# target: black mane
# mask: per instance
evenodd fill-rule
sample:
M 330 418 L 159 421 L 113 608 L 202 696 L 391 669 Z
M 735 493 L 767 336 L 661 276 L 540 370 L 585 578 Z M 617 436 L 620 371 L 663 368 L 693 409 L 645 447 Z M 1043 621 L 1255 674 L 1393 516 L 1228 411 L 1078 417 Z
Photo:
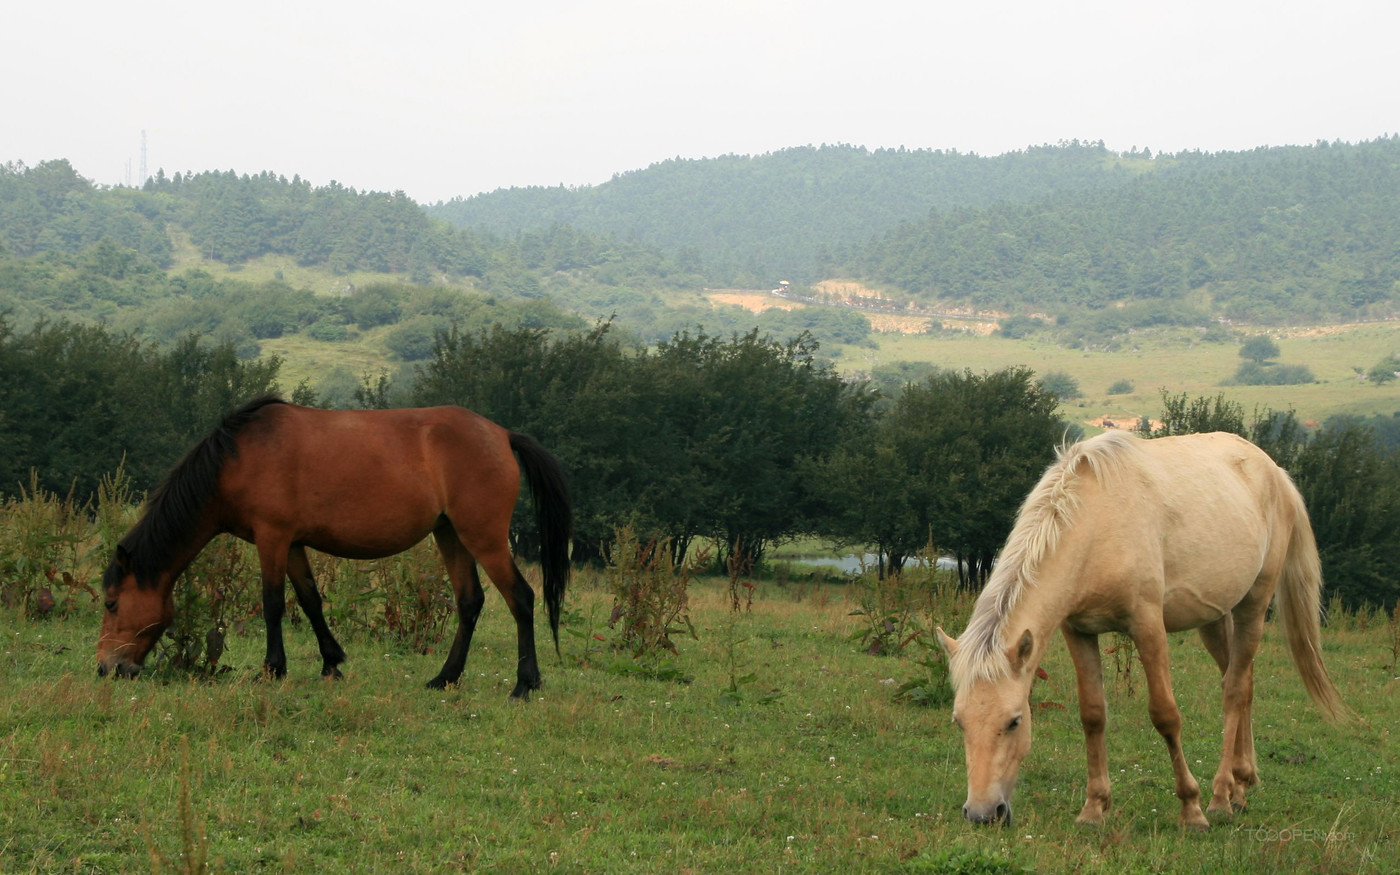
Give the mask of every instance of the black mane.
M 158 573 L 167 566 L 170 554 L 188 545 L 200 514 L 217 489 L 218 477 L 225 460 L 237 454 L 236 438 L 241 430 L 269 405 L 285 403 L 277 394 L 265 394 L 250 401 L 228 414 L 217 427 L 185 454 L 171 469 L 150 496 L 143 517 L 120 542 L 119 548 L 128 554 L 139 587 L 154 586 Z

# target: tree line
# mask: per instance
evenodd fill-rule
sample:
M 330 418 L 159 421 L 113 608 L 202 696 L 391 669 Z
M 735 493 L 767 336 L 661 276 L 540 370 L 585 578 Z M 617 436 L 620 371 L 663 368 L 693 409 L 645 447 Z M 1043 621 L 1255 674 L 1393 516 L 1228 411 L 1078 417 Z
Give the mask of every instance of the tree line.
M 759 571 L 772 545 L 802 534 L 880 553 L 882 573 L 897 573 L 908 558 L 928 548 L 955 557 L 965 586 L 983 583 L 1024 499 L 1066 433 L 1054 396 L 1024 367 L 992 372 L 877 373 L 873 381 L 848 382 L 822 361 L 808 335 L 781 342 L 753 331 L 725 336 L 683 332 L 654 348 L 626 341 L 604 321 L 584 332 L 525 327 L 453 328 L 436 336 L 431 356 L 400 379 L 364 377 L 351 405 L 366 408 L 458 403 L 545 442 L 570 472 L 577 507 L 575 561 L 603 561 L 619 528 L 667 540 L 680 556 L 700 538 L 715 544 L 724 565 Z M 209 344 L 193 336 L 167 349 L 98 327 L 54 323 L 16 332 L 0 319 L 0 491 L 13 496 L 30 484 L 87 502 L 120 466 L 138 489 L 151 489 L 178 456 L 239 402 L 278 387 L 279 361 L 245 362 L 229 344 Z M 1330 591 L 1349 604 L 1394 604 L 1400 591 L 1391 572 L 1400 555 L 1400 453 L 1358 422 L 1342 421 L 1310 434 L 1290 414 L 1264 413 L 1248 421 L 1236 403 L 1166 396 L 1160 434 L 1230 430 L 1257 442 L 1294 475 L 1310 507 Z M 300 385 L 289 396 L 300 403 L 319 403 L 314 390 Z M 517 526 L 517 546 L 529 556 L 528 525 Z

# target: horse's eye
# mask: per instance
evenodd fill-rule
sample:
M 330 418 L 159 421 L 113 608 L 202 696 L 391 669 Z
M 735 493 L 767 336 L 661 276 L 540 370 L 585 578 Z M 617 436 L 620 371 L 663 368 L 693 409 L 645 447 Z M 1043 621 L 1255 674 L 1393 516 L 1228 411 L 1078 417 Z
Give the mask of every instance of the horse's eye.
M 1017 716 L 1010 721 L 1007 727 L 1007 731 L 1010 732 L 1016 730 L 1019 726 L 1021 722 L 1021 716 Z
M 105 609 L 110 613 L 115 613 L 117 609 L 117 601 L 114 599 L 107 599 L 105 602 Z

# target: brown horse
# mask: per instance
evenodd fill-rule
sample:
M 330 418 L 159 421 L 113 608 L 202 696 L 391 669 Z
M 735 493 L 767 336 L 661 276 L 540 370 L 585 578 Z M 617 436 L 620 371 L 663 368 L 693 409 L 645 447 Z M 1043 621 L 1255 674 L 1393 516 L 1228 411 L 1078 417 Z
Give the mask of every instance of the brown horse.
M 1223 675 L 1224 725 L 1222 758 L 1212 784 L 1211 814 L 1228 814 L 1245 807 L 1245 791 L 1259 782 L 1252 731 L 1253 661 L 1276 588 L 1279 623 L 1308 693 L 1331 719 L 1349 714 L 1321 661 L 1319 617 L 1321 578 L 1319 558 L 1304 502 L 1290 478 L 1260 450 L 1241 438 L 1224 433 L 1144 440 L 1111 431 L 1063 450 L 1024 502 L 1007 543 L 961 639 L 951 640 L 939 629 L 956 692 L 953 717 L 963 732 L 968 781 L 965 817 L 977 823 L 1011 823 L 1011 793 L 1031 740 L 1030 689 L 1051 634 L 1059 626 L 1075 666 L 1090 778 L 1080 823 L 1101 824 L 1110 805 L 1099 634 L 1118 630 L 1133 638 L 1147 678 L 1150 719 L 1166 742 L 1174 770 L 1182 826 L 1199 830 L 1209 827 L 1180 740 L 1181 717 L 1170 685 L 1167 633 L 1196 628 Z
M 507 430 L 466 409 L 451 407 L 373 411 L 331 411 L 295 406 L 265 395 L 236 410 L 178 462 L 151 496 L 142 519 L 121 541 L 104 575 L 106 611 L 97 649 L 99 674 L 134 677 L 173 616 L 173 586 L 183 571 L 212 538 L 225 532 L 256 545 L 260 561 L 267 640 L 264 670 L 279 678 L 287 672 L 281 625 L 285 605 L 285 580 L 290 576 L 298 600 L 317 636 L 325 676 L 338 677 L 345 653 L 328 628 L 305 548 L 341 557 L 370 560 L 400 553 L 432 533 L 454 588 L 459 627 L 444 666 L 427 686 L 438 689 L 459 679 L 484 598 L 477 562 L 504 597 L 518 626 L 518 674 L 512 697 L 524 699 L 541 684 L 533 628 L 534 593 L 514 563 L 508 547 L 508 531 L 523 469 L 533 496 L 541 542 L 543 589 L 557 651 L 559 614 L 568 578 L 571 509 L 563 472 L 557 461 L 535 439 Z

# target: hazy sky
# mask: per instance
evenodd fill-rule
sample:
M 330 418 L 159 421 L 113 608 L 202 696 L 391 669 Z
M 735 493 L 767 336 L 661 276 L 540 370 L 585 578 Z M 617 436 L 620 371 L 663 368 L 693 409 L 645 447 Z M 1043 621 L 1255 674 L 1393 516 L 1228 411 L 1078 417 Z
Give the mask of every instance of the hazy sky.
M 594 184 L 668 158 L 760 153 L 811 143 L 949 149 L 988 155 L 1066 139 L 1103 140 L 1109 148 L 1233 150 L 1330 140 L 1360 141 L 1400 131 L 1400 6 L 1388 0 L 1208 0 L 1146 3 L 1129 0 L 929 0 L 844 2 L 768 0 L 638 0 L 402 2 L 81 2 L 9 3 L 0 18 L 0 162 L 68 158 L 81 174 L 103 185 L 138 179 L 143 129 L 149 170 L 271 172 L 368 190 L 401 191 L 424 203 L 510 186 Z

